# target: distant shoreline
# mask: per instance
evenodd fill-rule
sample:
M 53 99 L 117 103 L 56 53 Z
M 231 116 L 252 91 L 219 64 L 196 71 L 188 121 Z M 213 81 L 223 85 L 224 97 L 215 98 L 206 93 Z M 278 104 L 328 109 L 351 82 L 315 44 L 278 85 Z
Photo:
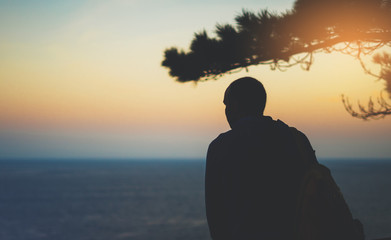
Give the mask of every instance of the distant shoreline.
M 16 161 L 29 162 L 38 161 L 43 162 L 50 161 L 60 161 L 62 162 L 67 161 L 72 162 L 76 161 L 91 162 L 105 162 L 109 161 L 116 162 L 201 162 L 205 161 L 205 158 L 119 158 L 115 157 L 111 158 L 107 157 L 108 158 L 90 157 L 79 157 L 81 158 L 75 157 L 70 158 L 54 157 L 43 157 L 41 158 L 35 157 L 31 158 L 0 158 L 0 162 Z M 370 158 L 317 158 L 320 163 L 324 162 L 345 161 L 369 162 L 367 161 L 386 162 L 391 162 L 391 158 Z

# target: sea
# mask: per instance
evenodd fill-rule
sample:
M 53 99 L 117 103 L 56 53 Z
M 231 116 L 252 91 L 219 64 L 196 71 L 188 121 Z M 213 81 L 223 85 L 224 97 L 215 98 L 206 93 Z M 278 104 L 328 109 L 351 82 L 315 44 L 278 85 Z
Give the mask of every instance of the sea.
M 156 159 L 152 160 L 98 159 L 36 159 L 20 160 L 0 160 L 0 240 L 120 240 L 124 239 L 141 240 L 210 240 L 205 214 L 204 193 L 204 182 L 205 160 L 201 159 Z M 330 168 L 333 176 L 341 189 L 354 217 L 359 219 L 363 224 L 367 239 L 391 237 L 391 159 L 321 159 L 320 162 Z

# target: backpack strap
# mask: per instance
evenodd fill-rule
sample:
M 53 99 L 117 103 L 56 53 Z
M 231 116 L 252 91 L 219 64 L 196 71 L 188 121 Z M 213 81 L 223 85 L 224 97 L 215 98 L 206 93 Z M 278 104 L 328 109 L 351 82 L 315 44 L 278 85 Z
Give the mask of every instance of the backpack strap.
M 293 127 L 290 127 L 291 132 L 296 145 L 299 152 L 300 159 L 305 167 L 306 166 L 310 166 L 318 163 L 315 153 L 308 139 L 304 134 Z

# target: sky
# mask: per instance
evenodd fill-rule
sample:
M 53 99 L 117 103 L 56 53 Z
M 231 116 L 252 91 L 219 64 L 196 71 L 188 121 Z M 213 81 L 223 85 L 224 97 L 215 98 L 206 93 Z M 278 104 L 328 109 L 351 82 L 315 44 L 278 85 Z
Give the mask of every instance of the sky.
M 331 54 L 317 53 L 311 71 L 305 71 L 298 67 L 292 67 L 283 72 L 270 70 L 269 66 L 255 66 L 237 73 L 227 74 L 217 80 L 196 83 L 179 83 L 168 75 L 168 70 L 160 66 L 165 49 L 174 46 L 187 49 L 195 32 L 205 30 L 212 34 L 216 23 L 233 23 L 234 17 L 244 9 L 255 11 L 266 8 L 277 13 L 292 8 L 293 0 L 196 1 L 192 0 L 135 0 L 89 1 L 85 0 L 51 1 L 42 0 L 24 1 L 0 1 L 0 158 L 183 158 L 204 158 L 210 142 L 221 133 L 230 130 L 224 115 L 223 94 L 228 85 L 238 77 L 251 76 L 262 81 L 268 93 L 268 101 L 265 113 L 301 130 L 308 136 L 319 158 L 391 158 L 391 116 L 380 120 L 364 121 L 352 117 L 344 110 L 340 94 L 345 94 L 353 102 L 366 103 L 370 97 L 375 99 L 384 88 L 384 84 L 363 73 L 358 61 L 352 57 L 335 53 Z

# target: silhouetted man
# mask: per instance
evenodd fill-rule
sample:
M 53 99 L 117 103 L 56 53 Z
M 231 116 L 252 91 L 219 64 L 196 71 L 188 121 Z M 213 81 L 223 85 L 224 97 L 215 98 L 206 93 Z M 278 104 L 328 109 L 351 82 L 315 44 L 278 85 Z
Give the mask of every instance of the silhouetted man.
M 266 102 L 266 93 L 262 83 L 253 78 L 246 77 L 234 81 L 227 89 L 224 96 L 225 112 L 229 124 L 232 130 L 219 135 L 209 146 L 207 158 L 205 185 L 207 219 L 211 235 L 214 240 L 227 239 L 243 240 L 262 239 L 292 239 L 294 235 L 294 220 L 300 177 L 303 173 L 303 167 L 300 163 L 298 146 L 292 131 L 296 131 L 304 144 L 313 153 L 312 147 L 305 135 L 291 128 L 281 121 L 263 115 Z

